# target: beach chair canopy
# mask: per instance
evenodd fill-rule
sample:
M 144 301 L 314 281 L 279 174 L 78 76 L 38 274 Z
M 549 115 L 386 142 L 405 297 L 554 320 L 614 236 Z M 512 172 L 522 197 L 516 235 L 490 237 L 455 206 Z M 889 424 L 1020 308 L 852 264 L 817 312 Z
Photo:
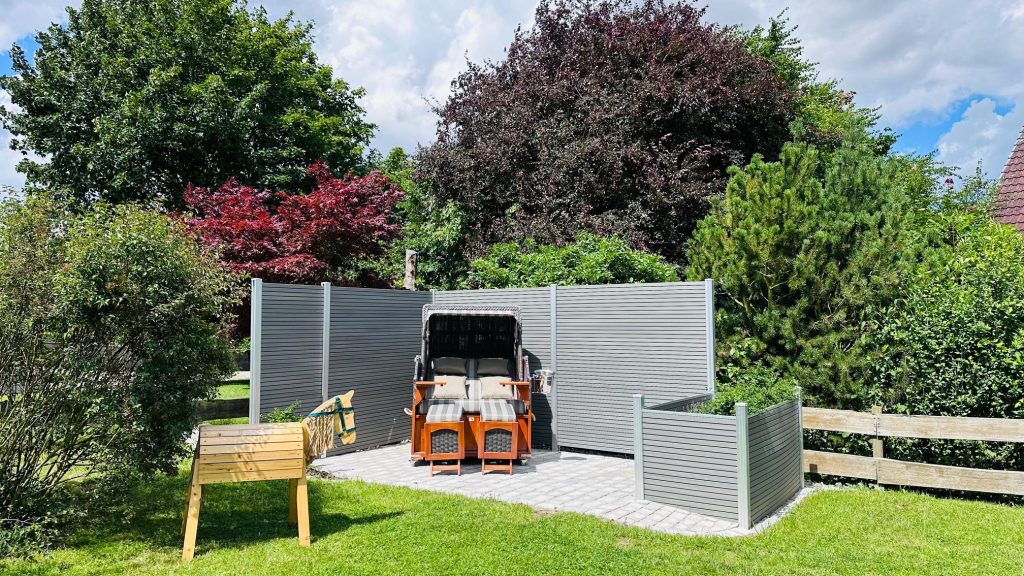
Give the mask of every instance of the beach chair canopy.
M 522 379 L 522 352 L 520 311 L 518 306 L 457 306 L 430 304 L 423 307 L 422 324 L 422 344 L 421 359 L 424 367 L 429 367 L 431 358 L 451 357 L 464 358 L 506 358 L 512 363 L 515 379 Z

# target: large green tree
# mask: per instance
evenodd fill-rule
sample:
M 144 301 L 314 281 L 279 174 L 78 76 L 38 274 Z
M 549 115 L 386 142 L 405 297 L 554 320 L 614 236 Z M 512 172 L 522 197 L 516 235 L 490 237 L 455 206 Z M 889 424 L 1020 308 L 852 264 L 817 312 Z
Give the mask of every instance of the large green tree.
M 817 64 L 805 58 L 802 44 L 796 34 L 797 26 L 791 26 L 784 12 L 771 20 L 767 26 L 757 26 L 750 30 L 734 29 L 737 35 L 744 43 L 749 52 L 772 63 L 777 76 L 798 95 L 793 104 L 793 118 L 789 126 L 792 140 L 811 144 L 820 149 L 831 150 L 842 144 L 850 132 L 854 132 L 879 155 L 887 153 L 897 137 L 889 128 L 879 130 L 875 127 L 880 117 L 878 109 L 859 107 L 854 103 L 854 92 L 842 89 L 835 79 L 822 80 L 818 77 Z
M 311 46 L 311 26 L 288 17 L 271 22 L 262 8 L 250 10 L 244 0 L 84 0 L 79 9 L 69 8 L 67 25 L 54 24 L 36 36 L 39 47 L 31 60 L 17 44 L 11 50 L 14 74 L 0 79 L 0 87 L 8 91 L 15 107 L 2 111 L 3 124 L 14 135 L 13 148 L 41 156 L 41 162 L 25 158 L 17 168 L 27 175 L 28 184 L 61 190 L 80 201 L 106 200 L 116 202 L 157 199 L 177 208 L 186 185 L 215 186 L 233 177 L 256 186 L 274 189 L 294 189 L 302 184 L 306 167 L 320 158 L 339 175 L 359 165 L 374 127 L 366 122 L 358 102 L 362 92 L 333 77 L 331 68 L 319 63 Z
M 723 365 L 767 364 L 802 384 L 812 402 L 839 407 L 861 407 L 867 398 L 871 327 L 876 314 L 898 296 L 904 278 L 916 261 L 920 243 L 913 229 L 934 188 L 934 169 L 929 159 L 877 155 L 873 141 L 861 139 L 825 153 L 805 144 L 787 144 L 778 162 L 767 162 L 757 156 L 745 168 L 734 168 L 724 198 L 715 202 L 710 215 L 700 223 L 689 249 L 690 279 L 713 278 L 717 284 L 716 325 Z
M 473 257 L 485 253 L 491 243 L 534 238 L 545 244 L 571 243 L 579 231 L 619 235 L 634 248 L 656 252 L 675 261 L 681 260 L 692 228 L 707 212 L 707 200 L 724 190 L 727 166 L 746 163 L 755 152 L 774 158 L 787 138 L 795 93 L 775 72 L 773 63 L 748 51 L 743 40 L 724 27 L 702 22 L 703 12 L 686 3 L 615 1 L 552 0 L 540 2 L 532 28 L 517 32 L 502 61 L 471 66 L 455 80 L 450 98 L 438 109 L 439 125 L 436 142 L 417 154 L 417 168 L 429 192 L 442 203 L 453 200 L 466 210 L 471 221 L 469 248 Z

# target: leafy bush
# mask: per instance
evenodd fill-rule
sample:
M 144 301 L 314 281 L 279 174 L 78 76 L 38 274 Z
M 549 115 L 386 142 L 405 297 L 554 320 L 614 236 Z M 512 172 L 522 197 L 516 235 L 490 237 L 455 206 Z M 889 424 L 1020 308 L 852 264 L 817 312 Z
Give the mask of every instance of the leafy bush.
M 321 162 L 317 162 L 308 168 L 309 175 L 315 178 L 316 186 L 310 194 L 268 193 L 243 185 L 232 179 L 216 189 L 190 188 L 185 192 L 184 200 L 197 214 L 185 220 L 205 245 L 213 249 L 231 270 L 241 275 L 281 282 L 309 283 L 330 280 L 344 284 L 379 284 L 379 279 L 368 277 L 369 268 L 363 266 L 363 259 L 383 254 L 389 242 L 398 234 L 400 226 L 392 222 L 392 210 L 402 194 L 382 173 L 374 171 L 365 176 L 334 177 Z
M 906 291 L 882 317 L 877 335 L 878 360 L 874 365 L 873 399 L 892 413 L 1024 419 L 1024 237 L 1011 227 L 994 222 L 981 210 L 955 205 L 947 200 L 922 230 L 932 244 L 923 257 L 922 264 L 908 279 Z M 930 462 L 979 467 L 1024 468 L 1024 446 L 957 442 L 887 441 L 887 451 L 898 457 L 909 457 Z
M 711 214 L 701 222 L 689 248 L 689 279 L 713 278 L 717 287 L 716 326 L 721 365 L 766 364 L 801 383 L 811 404 L 858 409 L 865 407 L 872 351 L 870 345 L 871 327 L 877 313 L 900 295 L 902 279 L 917 260 L 920 241 L 913 231 L 934 187 L 934 170 L 928 158 L 878 157 L 873 143 L 856 138 L 828 154 L 803 144 L 787 144 L 778 163 L 756 157 L 745 168 L 733 168 L 724 199 L 714 202 Z
M 716 392 L 712 399 L 694 406 L 691 411 L 700 413 L 726 415 L 735 415 L 735 403 L 740 402 L 747 402 L 749 415 L 756 414 L 780 403 L 794 399 L 796 395 L 796 382 L 791 378 L 782 377 L 770 368 L 760 366 L 758 367 L 728 369 L 727 381 L 719 382 L 716 386 Z
M 522 245 L 511 243 L 498 244 L 492 247 L 490 254 L 472 262 L 468 285 L 477 288 L 535 287 L 553 285 L 605 284 L 618 283 L 664 282 L 679 280 L 676 266 L 667 263 L 659 256 L 630 249 L 622 239 L 617 237 L 605 238 L 582 232 L 574 243 L 561 247 L 541 245 L 530 239 Z
M 470 249 L 477 256 L 493 243 L 534 238 L 543 243 L 566 244 L 582 231 L 622 237 L 631 247 L 658 253 L 678 263 L 694 225 L 707 211 L 707 199 L 722 193 L 728 165 L 747 162 L 755 152 L 775 157 L 786 139 L 795 94 L 775 73 L 771 61 L 750 54 L 742 40 L 725 28 L 702 22 L 703 12 L 686 3 L 620 0 L 592 2 L 556 0 L 540 2 L 531 28 L 517 32 L 502 61 L 471 66 L 454 81 L 451 95 L 439 109 L 437 141 L 417 154 L 417 167 L 423 182 L 440 205 L 453 200 L 467 211 L 471 222 Z
M 269 412 L 262 415 L 262 421 L 268 423 L 284 423 L 301 421 L 303 417 L 298 415 L 297 411 L 300 407 L 300 402 L 294 402 L 283 408 L 274 408 Z
M 162 470 L 175 471 L 175 461 L 186 454 L 184 439 L 194 427 L 198 400 L 213 398 L 219 380 L 231 372 L 233 363 L 228 341 L 223 336 L 226 307 L 232 302 L 231 280 L 211 257 L 203 253 L 182 227 L 168 217 L 129 206 L 110 208 L 102 205 L 83 215 L 70 214 L 45 198 L 31 198 L 23 202 L 10 200 L 0 205 L 0 438 L 0 518 L 14 527 L 37 523 L 64 506 L 63 488 L 83 476 L 123 477 Z

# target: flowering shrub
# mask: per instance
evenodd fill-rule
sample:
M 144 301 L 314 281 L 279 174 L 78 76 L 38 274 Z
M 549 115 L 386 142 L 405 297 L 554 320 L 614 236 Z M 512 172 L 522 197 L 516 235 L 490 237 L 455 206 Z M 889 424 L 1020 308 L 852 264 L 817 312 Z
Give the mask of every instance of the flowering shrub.
M 364 176 L 349 175 L 343 178 L 334 177 L 321 161 L 308 167 L 307 174 L 315 178 L 316 188 L 309 194 L 271 193 L 243 185 L 232 178 L 217 189 L 189 187 L 184 196 L 186 203 L 196 214 L 185 219 L 188 225 L 205 245 L 216 250 L 224 264 L 236 273 L 278 282 L 305 283 L 330 279 L 356 281 L 360 259 L 383 254 L 387 245 L 400 231 L 400 225 L 392 221 L 392 212 L 402 193 L 382 174 L 376 171 Z

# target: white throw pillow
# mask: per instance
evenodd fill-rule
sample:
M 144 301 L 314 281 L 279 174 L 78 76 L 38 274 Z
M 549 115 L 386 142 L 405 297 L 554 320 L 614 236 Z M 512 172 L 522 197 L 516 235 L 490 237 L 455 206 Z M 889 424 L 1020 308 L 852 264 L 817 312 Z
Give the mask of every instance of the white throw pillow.
M 514 399 L 514 390 L 512 386 L 502 385 L 501 382 L 510 380 L 509 376 L 484 376 L 480 378 L 481 390 L 481 398 L 486 399 Z
M 446 383 L 442 385 L 435 385 L 433 388 L 432 397 L 438 399 L 464 399 L 467 397 L 466 392 L 466 376 L 456 375 L 436 375 L 433 380 Z

